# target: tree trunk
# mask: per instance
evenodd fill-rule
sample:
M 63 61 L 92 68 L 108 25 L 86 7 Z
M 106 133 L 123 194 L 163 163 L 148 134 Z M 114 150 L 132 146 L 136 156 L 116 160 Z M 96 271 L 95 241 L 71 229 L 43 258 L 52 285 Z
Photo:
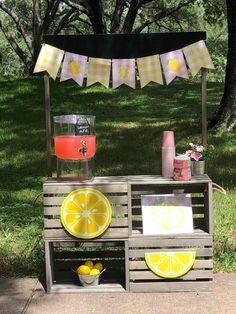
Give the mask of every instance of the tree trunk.
M 105 23 L 103 7 L 101 1 L 102 0 L 88 0 L 89 15 L 89 17 L 91 21 L 93 29 L 93 31 L 95 34 L 99 34 L 106 33 L 106 23 Z
M 224 93 L 221 102 L 217 111 L 215 115 L 209 123 L 209 127 L 213 127 L 217 130 L 221 132 L 226 131 L 231 131 L 236 130 L 236 0 L 226 0 L 227 9 L 228 27 L 228 49 L 226 71 L 225 80 Z

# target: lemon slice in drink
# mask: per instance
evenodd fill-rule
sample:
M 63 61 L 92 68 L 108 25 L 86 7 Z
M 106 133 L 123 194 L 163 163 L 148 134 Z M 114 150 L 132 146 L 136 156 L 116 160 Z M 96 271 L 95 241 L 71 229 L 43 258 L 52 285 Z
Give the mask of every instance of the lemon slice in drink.
M 108 227 L 111 221 L 112 209 L 110 203 L 106 197 L 100 192 L 94 189 L 90 188 L 82 188 L 84 189 L 79 189 L 72 192 L 66 197 L 62 204 L 61 209 L 61 220 L 63 225 L 67 231 L 71 234 L 76 237 L 85 239 L 89 239 L 97 237 L 103 233 Z
M 182 276 L 188 272 L 192 267 L 194 263 L 196 255 L 196 252 L 192 251 L 185 251 L 181 252 L 159 252 L 145 253 L 145 260 L 149 268 L 156 274 L 161 277 L 168 278 L 176 278 Z

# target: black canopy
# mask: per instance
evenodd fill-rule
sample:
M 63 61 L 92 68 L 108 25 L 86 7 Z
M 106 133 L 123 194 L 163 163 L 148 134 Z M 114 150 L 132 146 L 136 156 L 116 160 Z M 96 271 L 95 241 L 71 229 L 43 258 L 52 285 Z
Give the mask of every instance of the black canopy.
M 168 32 L 166 33 L 151 33 L 129 34 L 109 34 L 87 35 L 48 35 L 43 37 L 43 42 L 68 52 L 84 55 L 91 57 L 104 58 L 135 58 L 165 53 L 171 51 L 182 48 L 195 42 L 206 39 L 206 32 Z

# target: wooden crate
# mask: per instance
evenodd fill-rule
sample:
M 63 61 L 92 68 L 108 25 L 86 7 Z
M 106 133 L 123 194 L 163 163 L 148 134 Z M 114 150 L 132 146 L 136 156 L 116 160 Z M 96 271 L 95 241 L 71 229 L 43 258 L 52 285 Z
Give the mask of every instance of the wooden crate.
M 213 233 L 212 212 L 212 183 L 207 175 L 193 177 L 191 181 L 173 181 L 173 179 L 163 178 L 155 176 L 134 176 L 130 176 L 128 181 L 129 205 L 129 236 L 133 236 L 142 235 L 142 224 L 141 201 L 141 195 L 183 193 L 190 193 L 192 202 L 193 214 L 193 221 L 195 232 L 199 231 L 199 232 L 203 231 L 211 234 Z
M 73 238 L 76 239 L 65 230 L 61 223 L 60 216 L 60 208 L 63 201 L 68 194 L 74 190 L 89 187 L 96 189 L 103 193 L 109 200 L 112 206 L 112 219 L 109 228 L 99 238 L 114 239 L 122 239 L 128 237 L 128 206 L 127 185 L 125 177 L 101 177 L 99 178 L 95 178 L 92 182 L 82 183 L 77 181 L 69 180 L 48 179 L 46 183 L 43 185 L 44 201 L 44 233 L 45 239 L 69 239 Z
M 92 182 L 81 182 L 70 179 L 61 180 L 49 178 L 43 187 L 44 197 L 44 225 L 47 292 L 81 292 L 130 291 L 142 291 L 146 292 L 165 291 L 187 291 L 210 290 L 212 286 L 212 234 L 213 230 L 212 219 L 212 182 L 206 174 L 198 177 L 194 177 L 191 181 L 179 182 L 157 176 L 96 177 Z M 60 208 L 64 199 L 70 192 L 85 187 L 90 187 L 96 189 L 105 194 L 111 203 L 113 212 L 110 226 L 102 235 L 95 239 L 87 241 L 78 239 L 67 233 L 60 221 Z M 189 234 L 162 236 L 142 236 L 141 195 L 148 194 L 166 194 L 169 193 L 191 193 L 192 197 L 195 233 Z M 197 249 L 197 259 L 192 270 L 181 278 L 174 280 L 166 280 L 159 278 L 148 269 L 144 260 L 144 252 L 172 249 L 177 250 L 186 248 Z M 110 272 L 104 275 L 104 283 L 94 288 L 85 289 L 79 285 L 70 269 L 86 259 L 100 260 L 101 258 L 105 259 Z M 114 251 L 114 247 L 122 247 L 122 249 Z M 117 273 L 117 269 L 121 269 L 121 273 Z M 84 250 L 80 249 L 83 244 Z
M 81 241 L 61 242 L 51 241 L 45 240 L 46 256 L 47 292 L 65 293 L 84 292 L 111 292 L 124 291 L 128 289 L 128 281 L 125 280 L 127 275 L 125 272 L 126 267 L 125 252 L 125 248 L 127 251 L 127 243 L 124 241 Z M 83 287 L 80 283 L 74 271 L 78 266 L 84 264 L 86 260 L 91 260 L 95 263 L 100 261 L 107 270 L 102 275 L 100 284 L 97 286 Z
M 157 292 L 192 291 L 212 291 L 213 273 L 212 269 L 213 265 L 212 258 L 212 236 L 206 233 L 202 232 L 202 235 L 196 234 L 169 236 L 156 237 L 152 236 L 134 237 L 129 239 L 128 243 L 129 253 L 129 290 L 133 292 Z M 164 279 L 158 276 L 151 271 L 146 264 L 144 256 L 146 252 L 175 251 L 183 251 L 186 250 L 196 250 L 196 259 L 192 269 L 185 275 L 177 279 Z

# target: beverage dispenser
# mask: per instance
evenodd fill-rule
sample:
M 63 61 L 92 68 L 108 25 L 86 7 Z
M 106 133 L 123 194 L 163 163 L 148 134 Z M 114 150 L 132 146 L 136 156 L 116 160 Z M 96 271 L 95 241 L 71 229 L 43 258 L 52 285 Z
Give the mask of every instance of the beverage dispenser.
M 96 139 L 94 130 L 95 120 L 95 116 L 87 115 L 64 115 L 62 116 L 57 116 L 53 117 L 54 123 L 54 140 L 55 154 L 57 158 L 57 177 L 76 177 L 82 180 L 93 179 L 94 163 L 94 157 L 96 150 Z

